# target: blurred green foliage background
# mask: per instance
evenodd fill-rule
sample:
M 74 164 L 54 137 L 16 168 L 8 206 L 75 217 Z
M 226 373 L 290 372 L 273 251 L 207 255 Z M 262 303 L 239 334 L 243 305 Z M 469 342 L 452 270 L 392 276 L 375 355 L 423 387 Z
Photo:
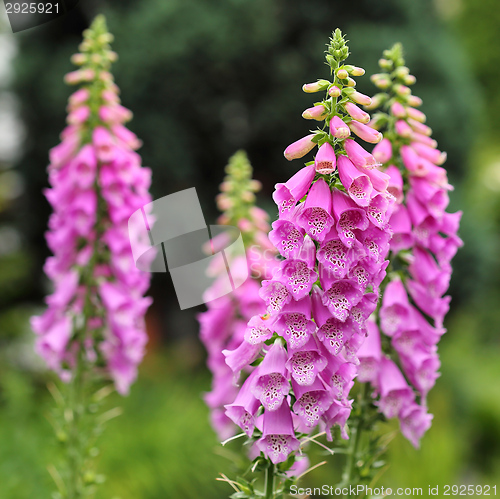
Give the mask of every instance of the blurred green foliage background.
M 285 161 L 281 151 L 309 129 L 299 114 L 313 101 L 299 89 L 303 83 L 327 76 L 323 60 L 324 45 L 334 27 L 340 27 L 350 39 L 351 62 L 375 73 L 381 52 L 399 40 L 405 46 L 407 63 L 418 81 L 413 91 L 424 99 L 423 108 L 442 150 L 448 151 L 447 167 L 455 187 L 450 210 L 464 210 L 461 235 L 465 242 L 456 259 L 451 289 L 453 300 L 441 346 L 442 374 L 428 401 L 435 419 L 418 452 L 399 436 L 391 443 L 388 459 L 392 465 L 379 482 L 385 486 L 425 487 L 430 484 L 500 484 L 500 229 L 500 43 L 500 5 L 497 0 L 402 0 L 342 2 L 327 0 L 130 0 L 82 1 L 76 10 L 50 23 L 15 35 L 0 35 L 14 41 L 16 49 L 11 80 L 1 85 L 0 111 L 10 102 L 22 124 L 18 137 L 23 142 L 17 155 L 0 160 L 0 499 L 50 498 L 51 480 L 44 466 L 56 457 L 57 448 L 47 418 L 51 403 L 45 385 L 52 377 L 34 355 L 28 317 L 40 308 L 48 285 L 41 268 L 47 253 L 43 235 L 50 210 L 41 192 L 46 183 L 47 151 L 56 144 L 64 123 L 66 101 L 71 91 L 61 80 L 70 67 L 69 56 L 75 52 L 82 32 L 96 13 L 104 12 L 115 38 L 114 48 L 120 55 L 113 71 L 124 102 L 136 115 L 129 127 L 145 141 L 141 152 L 145 165 L 153 167 L 153 196 L 158 197 L 192 186 L 198 189 L 208 224 L 216 219 L 214 198 L 228 157 L 238 148 L 245 148 L 264 187 L 258 202 L 275 216 L 270 196 L 276 182 L 285 181 L 299 166 Z M 113 499 L 220 498 L 229 496 L 229 487 L 214 480 L 219 472 L 232 473 L 238 444 L 222 450 L 209 426 L 208 413 L 200 397 L 210 382 L 197 338 L 196 309 L 180 312 L 168 274 L 155 275 L 151 291 L 155 301 L 148 318 L 150 349 L 130 397 L 111 401 L 124 407 L 125 414 L 110 424 L 101 441 L 100 465 L 108 479 L 99 497 Z M 311 485 L 336 484 L 341 458 L 333 457 L 328 465 L 311 472 L 306 482 Z M 358 79 L 359 90 L 374 94 L 369 77 Z M 313 463 L 324 457 L 316 451 Z

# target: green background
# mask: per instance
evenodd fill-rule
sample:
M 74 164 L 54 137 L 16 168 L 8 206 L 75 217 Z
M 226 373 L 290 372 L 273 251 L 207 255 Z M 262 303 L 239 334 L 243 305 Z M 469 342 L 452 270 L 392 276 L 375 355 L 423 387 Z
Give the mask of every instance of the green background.
M 50 498 L 52 485 L 45 465 L 55 459 L 57 449 L 47 417 L 52 404 L 45 386 L 51 376 L 32 352 L 33 337 L 28 324 L 29 315 L 40 310 L 48 285 L 40 267 L 48 254 L 43 237 L 50 208 L 41 194 L 46 184 L 47 154 L 64 126 L 66 100 L 72 90 L 62 83 L 63 74 L 72 69 L 69 58 L 76 50 L 82 32 L 96 13 L 105 12 L 119 58 L 113 69 L 123 102 L 136 115 L 129 126 L 143 140 L 142 161 L 153 169 L 153 195 L 157 198 L 188 187 L 196 187 L 208 224 L 217 217 L 214 200 L 227 158 L 239 147 L 247 150 L 257 177 L 264 184 L 258 203 L 275 215 L 270 196 L 276 182 L 285 181 L 301 164 L 286 162 L 281 152 L 291 142 L 306 134 L 309 126 L 299 115 L 315 98 L 300 91 L 303 83 L 328 76 L 322 52 L 332 30 L 340 26 L 350 41 L 350 63 L 365 67 L 368 74 L 375 72 L 382 50 L 400 40 L 405 47 L 407 64 L 418 79 L 413 91 L 424 99 L 423 109 L 441 149 L 448 151 L 447 170 L 456 188 L 451 197 L 451 211 L 464 210 L 460 234 L 466 243 L 455 259 L 451 287 L 452 307 L 446 322 L 447 332 L 440 345 L 442 374 L 428 400 L 435 419 L 418 452 L 399 435 L 392 441 L 387 458 L 391 464 L 379 483 L 391 487 L 423 487 L 448 484 L 500 484 L 500 235 L 500 43 L 500 5 L 497 0 L 404 0 L 343 2 L 322 0 L 127 0 L 102 2 L 82 0 L 76 10 L 43 26 L 10 36 L 17 45 L 11 81 L 0 89 L 2 96 L 14 96 L 25 133 L 17 159 L 0 161 L 2 171 L 22 181 L 23 191 L 14 198 L 4 188 L 0 190 L 0 238 L 13 237 L 18 243 L 0 252 L 0 499 Z M 204 352 L 197 339 L 196 309 L 180 312 L 168 274 L 155 275 L 151 291 L 156 301 L 148 314 L 149 352 L 129 398 L 114 397 L 110 404 L 124 406 L 124 415 L 111 422 L 101 440 L 99 464 L 107 480 L 98 497 L 115 499 L 220 498 L 229 496 L 229 487 L 214 480 L 221 471 L 234 477 L 238 443 L 222 449 L 210 428 L 201 393 L 209 389 L 210 379 L 204 365 Z M 334 485 L 339 477 L 340 457 L 308 475 L 307 485 Z M 376 91 L 367 77 L 357 79 L 359 90 L 372 94 Z M 315 451 L 312 464 L 324 457 Z M 398 426 L 391 423 L 382 431 L 392 431 Z

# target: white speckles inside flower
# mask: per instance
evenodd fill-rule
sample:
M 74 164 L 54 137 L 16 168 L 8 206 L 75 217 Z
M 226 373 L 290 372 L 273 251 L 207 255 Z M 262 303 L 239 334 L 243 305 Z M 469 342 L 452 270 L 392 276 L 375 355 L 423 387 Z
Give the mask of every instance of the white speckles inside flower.
M 289 388 L 288 382 L 283 377 L 280 373 L 271 373 L 260 378 L 255 387 L 255 393 L 261 401 L 266 410 L 273 411 L 279 408 Z
M 331 404 L 331 398 L 325 396 L 327 392 L 317 391 L 312 391 L 304 394 L 300 397 L 294 405 L 294 410 L 297 415 L 300 416 L 306 426 L 311 427 L 315 426 L 318 422 L 321 416 L 328 408 Z
M 306 230 L 309 235 L 314 239 L 324 232 L 329 226 L 329 221 L 330 217 L 326 211 L 322 208 L 318 207 L 314 207 L 306 210 L 304 214 L 307 218 L 307 223 Z
M 315 357 L 314 353 L 309 351 L 303 352 L 298 352 L 294 354 L 291 363 L 291 374 L 297 383 L 301 385 L 311 385 L 315 378 L 314 365 Z
M 298 348 L 304 345 L 308 340 L 310 333 L 310 322 L 302 313 L 290 313 L 285 316 L 285 322 L 287 341 L 291 348 Z

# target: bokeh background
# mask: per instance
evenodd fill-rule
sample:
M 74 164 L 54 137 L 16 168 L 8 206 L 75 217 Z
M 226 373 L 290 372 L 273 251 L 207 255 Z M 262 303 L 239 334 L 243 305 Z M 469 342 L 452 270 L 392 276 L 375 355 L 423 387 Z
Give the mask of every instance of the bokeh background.
M 465 211 L 460 234 L 466 243 L 455 259 L 451 289 L 452 307 L 446 322 L 448 330 L 441 343 L 442 375 L 428 401 L 435 420 L 417 452 L 401 437 L 394 438 L 387 456 L 391 466 L 378 483 L 393 487 L 423 487 L 448 484 L 500 484 L 500 42 L 500 5 L 498 0 L 400 0 L 342 2 L 329 0 L 81 0 L 76 10 L 48 24 L 12 35 L 2 6 L 0 36 L 0 499 L 49 498 L 53 486 L 45 467 L 58 451 L 47 416 L 52 404 L 45 385 L 52 377 L 33 353 L 29 316 L 40 310 L 49 285 L 41 269 L 48 252 L 43 237 L 50 209 L 41 192 L 46 185 L 47 150 L 58 143 L 58 136 L 64 125 L 66 101 L 71 91 L 61 80 L 72 67 L 68 59 L 76 50 L 82 33 L 96 13 L 105 12 L 119 58 L 113 70 L 124 104 L 135 113 L 129 127 L 143 139 L 142 161 L 153 169 L 153 195 L 157 198 L 188 187 L 197 187 L 207 221 L 213 224 L 217 215 L 214 200 L 228 157 L 239 148 L 246 149 L 263 188 L 258 203 L 275 216 L 271 199 L 274 183 L 287 179 L 299 166 L 284 159 L 281 151 L 310 128 L 299 115 L 313 100 L 300 90 L 303 83 L 327 76 L 322 54 L 331 31 L 339 26 L 350 39 L 351 63 L 365 67 L 368 74 L 376 72 L 381 51 L 399 40 L 405 47 L 407 64 L 418 79 L 413 91 L 424 99 L 423 109 L 441 148 L 449 153 L 446 166 L 455 189 L 451 197 L 451 211 Z M 203 307 L 180 312 L 168 273 L 154 276 L 151 292 L 155 301 L 148 316 L 149 350 L 130 397 L 111 401 L 125 408 L 125 414 L 111 423 L 101 441 L 100 467 L 108 477 L 99 497 L 115 499 L 220 498 L 229 496 L 229 487 L 214 480 L 219 472 L 235 472 L 238 444 L 222 450 L 208 424 L 208 412 L 200 398 L 210 383 L 197 333 L 196 315 Z M 339 475 L 340 459 L 309 474 L 308 485 L 335 484 Z M 367 77 L 358 78 L 358 89 L 372 95 L 375 90 Z

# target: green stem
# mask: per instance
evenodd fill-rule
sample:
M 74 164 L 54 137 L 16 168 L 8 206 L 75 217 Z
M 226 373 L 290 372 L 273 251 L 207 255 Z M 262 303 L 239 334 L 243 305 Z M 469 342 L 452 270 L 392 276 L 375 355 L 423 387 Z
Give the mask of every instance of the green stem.
M 65 412 L 64 416 L 68 424 L 69 429 L 67 453 L 68 463 L 68 499 L 78 499 L 83 497 L 83 487 L 84 451 L 82 443 L 81 425 L 82 421 L 84 401 L 84 378 L 81 366 L 81 359 L 78 359 L 78 363 L 69 389 L 69 395 L 68 406 Z
M 265 499 L 274 499 L 274 485 L 275 465 L 271 462 L 269 468 L 266 469 L 266 474 L 265 495 Z
M 85 426 L 85 411 L 88 403 L 87 398 L 88 366 L 84 357 L 85 345 L 84 345 L 87 334 L 89 318 L 95 314 L 95 306 L 92 301 L 92 295 L 95 285 L 93 277 L 98 255 L 98 244 L 101 228 L 98 220 L 96 227 L 97 233 L 93 246 L 92 256 L 87 267 L 82 273 L 82 281 L 86 287 L 83 311 L 83 324 L 75 334 L 75 340 L 78 346 L 75 366 L 69 388 L 68 402 L 64 417 L 68 425 L 68 444 L 67 448 L 68 472 L 67 499 L 80 499 L 84 497 L 85 487 L 85 475 L 87 463 L 87 453 L 85 437 L 89 438 L 89 428 Z M 99 187 L 96 180 L 95 188 L 100 198 Z
M 80 270 L 80 285 L 86 288 L 82 313 L 83 324 L 74 325 L 74 332 L 71 348 L 76 347 L 75 364 L 72 368 L 72 378 L 65 391 L 65 401 L 59 404 L 63 411 L 62 421 L 65 449 L 64 479 L 59 480 L 58 486 L 65 482 L 65 489 L 60 491 L 63 499 L 80 499 L 88 496 L 88 485 L 94 480 L 90 467 L 91 457 L 89 451 L 90 446 L 98 432 L 99 421 L 93 416 L 89 416 L 90 394 L 93 387 L 92 364 L 86 357 L 85 348 L 86 339 L 90 336 L 89 319 L 97 316 L 101 308 L 96 295 L 95 268 L 103 259 L 101 236 L 104 230 L 103 221 L 106 216 L 98 180 L 102 163 L 98 163 L 94 187 L 98 200 L 95 229 L 96 233 L 93 243 L 92 255 L 88 265 Z M 87 103 L 92 113 L 80 131 L 80 147 L 92 141 L 92 132 L 99 125 L 104 125 L 99 116 L 99 109 L 104 102 L 102 92 L 112 84 L 98 76 L 104 71 L 108 71 L 114 58 L 110 50 L 111 37 L 107 30 L 105 19 L 102 15 L 96 17 L 90 28 L 84 32 L 84 43 L 80 46 L 86 61 L 81 68 L 93 70 L 95 76 L 84 86 L 90 93 Z
M 369 394 L 369 388 L 368 383 L 363 383 L 361 386 L 361 391 L 359 397 L 359 415 L 355 425 L 352 430 L 351 435 L 351 443 L 349 447 L 346 464 L 342 476 L 342 486 L 356 485 L 356 483 L 351 483 L 355 477 L 355 471 L 359 453 L 359 449 L 361 442 L 361 436 L 365 426 L 366 404 Z

